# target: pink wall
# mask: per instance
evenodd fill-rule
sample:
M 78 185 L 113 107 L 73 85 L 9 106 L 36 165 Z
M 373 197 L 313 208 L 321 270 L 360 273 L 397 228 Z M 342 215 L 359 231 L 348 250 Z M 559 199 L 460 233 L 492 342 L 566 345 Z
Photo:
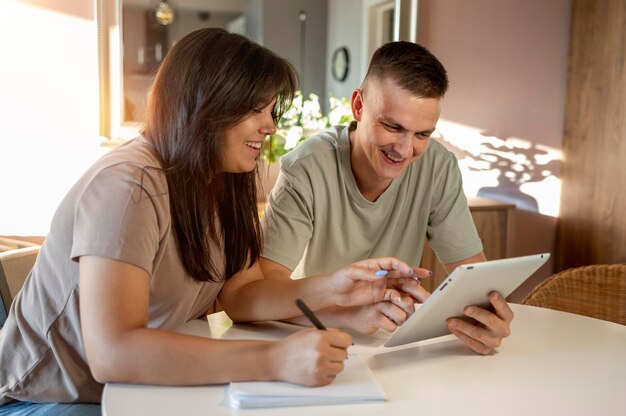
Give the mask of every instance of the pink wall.
M 569 34 L 570 0 L 419 0 L 418 41 L 430 49 L 446 65 L 452 86 L 446 98 L 442 118 L 486 130 L 499 137 L 518 137 L 561 149 L 564 114 Z

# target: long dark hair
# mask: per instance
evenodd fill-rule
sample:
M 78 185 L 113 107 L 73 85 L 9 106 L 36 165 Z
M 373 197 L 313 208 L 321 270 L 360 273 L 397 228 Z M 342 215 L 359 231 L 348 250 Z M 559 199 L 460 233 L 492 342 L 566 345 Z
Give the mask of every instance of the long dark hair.
M 276 98 L 273 114 L 276 121 L 290 105 L 297 87 L 297 74 L 291 65 L 271 51 L 239 35 L 229 33 L 221 29 L 209 28 L 195 31 L 180 39 L 168 53 L 159 69 L 148 98 L 143 134 L 153 145 L 167 178 L 172 221 L 180 257 L 186 272 L 198 281 L 221 281 L 223 275 L 227 279 L 259 258 L 262 242 L 260 225 L 256 207 L 258 168 L 248 173 L 219 173 L 220 164 L 223 159 L 223 135 L 228 128 L 236 124 L 256 109 L 262 108 Z M 217 270 L 209 247 L 217 245 L 222 246 L 226 259 L 225 270 Z

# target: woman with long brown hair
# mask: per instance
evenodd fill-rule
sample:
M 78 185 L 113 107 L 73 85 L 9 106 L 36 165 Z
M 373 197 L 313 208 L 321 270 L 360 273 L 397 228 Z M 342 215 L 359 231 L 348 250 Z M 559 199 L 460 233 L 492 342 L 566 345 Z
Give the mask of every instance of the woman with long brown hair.
M 299 314 L 293 300 L 304 297 L 313 309 L 367 304 L 383 300 L 387 279 L 376 275 L 378 269 L 395 269 L 411 274 L 411 267 L 392 258 L 367 260 L 346 267 L 330 275 L 291 281 L 264 279 L 258 264 L 262 238 L 256 208 L 257 186 L 257 159 L 265 137 L 275 131 L 275 121 L 289 105 L 298 81 L 291 64 L 265 48 L 241 36 L 216 29 L 203 29 L 187 35 L 173 47 L 160 67 L 149 97 L 143 134 L 101 158 L 78 181 L 60 204 L 35 266 L 13 304 L 0 337 L 0 414 L 97 414 L 104 382 L 181 385 L 223 383 L 235 380 L 283 380 L 312 386 L 330 383 L 341 370 L 352 338 L 342 331 L 306 329 L 279 341 L 224 341 L 200 338 L 173 332 L 181 323 L 203 316 L 216 299 L 234 321 L 285 319 Z

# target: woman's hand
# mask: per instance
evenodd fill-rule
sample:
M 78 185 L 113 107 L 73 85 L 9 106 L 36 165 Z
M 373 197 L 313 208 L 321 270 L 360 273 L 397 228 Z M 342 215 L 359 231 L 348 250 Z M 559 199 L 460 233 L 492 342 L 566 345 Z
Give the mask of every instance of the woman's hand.
M 335 305 L 342 306 L 356 306 L 372 304 L 384 300 L 387 287 L 387 279 L 386 275 L 391 272 L 397 275 L 411 276 L 413 272 L 411 267 L 397 259 L 393 258 L 381 258 L 377 259 L 370 259 L 357 262 L 343 268 L 334 273 L 329 276 L 329 295 Z
M 348 334 L 335 329 L 322 330 L 308 329 L 294 334 L 282 340 L 273 343 L 271 349 L 271 364 L 277 379 L 308 386 L 323 386 L 331 383 L 344 368 L 344 362 L 347 357 L 347 348 L 352 345 L 352 337 Z

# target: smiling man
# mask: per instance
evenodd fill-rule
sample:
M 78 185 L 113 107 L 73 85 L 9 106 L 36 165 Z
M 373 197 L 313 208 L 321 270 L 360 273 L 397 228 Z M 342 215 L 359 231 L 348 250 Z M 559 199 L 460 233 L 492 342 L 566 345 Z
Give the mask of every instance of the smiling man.
M 415 266 L 419 265 L 426 239 L 449 272 L 459 265 L 484 260 L 483 248 L 474 225 L 463 190 L 461 176 L 455 156 L 431 137 L 439 117 L 443 98 L 448 86 L 447 74 L 442 64 L 426 48 L 411 42 L 393 42 L 382 46 L 374 54 L 362 86 L 353 92 L 351 102 L 354 122 L 347 126 L 338 126 L 306 140 L 281 160 L 281 172 L 271 195 L 263 220 L 265 240 L 261 263 L 266 278 L 279 278 L 302 277 L 329 273 L 348 263 L 364 258 L 393 256 Z M 410 278 L 402 286 L 402 295 L 391 290 L 385 302 L 357 308 L 319 311 L 328 325 L 353 328 L 368 333 L 380 328 L 392 331 L 413 312 L 413 300 L 422 302 L 429 295 Z M 479 321 L 477 326 L 455 318 L 449 321 L 450 330 L 475 351 L 485 354 L 491 352 L 508 335 L 513 314 L 502 296 L 494 292 L 490 297 L 494 312 L 478 308 L 467 308 L 466 313 Z M 415 276 L 426 276 L 429 272 L 415 267 Z M 294 318 L 294 322 L 305 322 L 299 318 Z

